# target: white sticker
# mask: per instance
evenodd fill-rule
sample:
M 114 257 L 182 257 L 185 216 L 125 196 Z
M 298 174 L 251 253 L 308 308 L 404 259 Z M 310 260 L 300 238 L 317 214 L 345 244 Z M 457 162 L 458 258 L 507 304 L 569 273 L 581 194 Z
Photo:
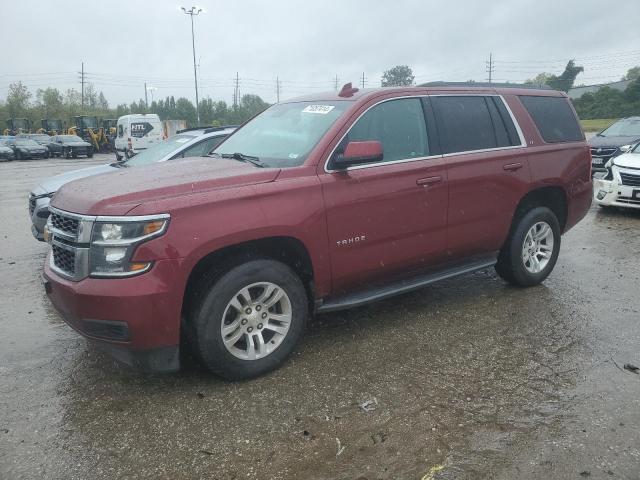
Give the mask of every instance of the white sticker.
M 175 142 L 178 143 L 184 143 L 190 140 L 190 138 L 179 138 L 181 139 L 176 139 Z
M 300 155 L 295 153 L 291 153 L 287 156 L 291 159 L 297 159 L 299 156 Z
M 303 113 L 310 113 L 323 114 L 323 115 L 327 114 L 335 108 L 334 106 L 326 105 L 309 105 L 302 110 Z

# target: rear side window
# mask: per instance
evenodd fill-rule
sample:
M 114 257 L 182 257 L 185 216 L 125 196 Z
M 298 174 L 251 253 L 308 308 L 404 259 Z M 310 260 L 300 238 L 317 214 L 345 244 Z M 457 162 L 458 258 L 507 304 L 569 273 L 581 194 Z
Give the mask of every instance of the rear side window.
M 545 142 L 553 143 L 579 141 L 583 140 L 583 134 L 575 116 L 566 98 L 562 97 L 530 96 L 520 96 L 520 99 L 534 121 L 539 131 Z
M 435 96 L 431 99 L 436 116 L 443 154 L 496 148 L 498 146 L 492 118 L 486 99 L 482 96 Z M 502 142 L 505 141 L 506 132 L 502 133 Z

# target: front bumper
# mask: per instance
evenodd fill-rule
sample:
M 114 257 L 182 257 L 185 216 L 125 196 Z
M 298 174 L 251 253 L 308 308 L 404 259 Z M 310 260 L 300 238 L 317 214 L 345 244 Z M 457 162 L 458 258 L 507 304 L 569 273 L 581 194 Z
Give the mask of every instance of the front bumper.
M 67 323 L 79 333 L 93 341 L 120 361 L 146 371 L 163 372 L 179 370 L 180 319 L 182 294 L 170 288 L 177 283 L 170 281 L 177 268 L 177 262 L 173 260 L 158 260 L 149 272 L 135 277 L 114 279 L 101 279 L 89 278 L 76 282 L 64 279 L 51 270 L 49 255 L 45 263 L 43 279 L 48 297 Z
M 618 179 L 608 180 L 600 178 L 594 178 L 594 201 L 599 205 L 612 207 L 633 208 L 640 209 L 640 187 L 635 187 L 622 185 Z

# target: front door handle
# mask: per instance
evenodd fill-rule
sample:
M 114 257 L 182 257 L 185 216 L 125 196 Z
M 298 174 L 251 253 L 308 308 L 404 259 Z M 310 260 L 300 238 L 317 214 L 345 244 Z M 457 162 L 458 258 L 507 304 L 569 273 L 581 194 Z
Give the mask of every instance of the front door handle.
M 513 163 L 511 164 L 507 164 L 503 166 L 503 169 L 506 171 L 516 171 L 524 167 L 522 163 Z
M 442 177 L 440 176 L 432 176 L 434 177 L 429 177 L 423 178 L 416 180 L 416 184 L 420 186 L 425 186 L 425 187 L 442 181 Z

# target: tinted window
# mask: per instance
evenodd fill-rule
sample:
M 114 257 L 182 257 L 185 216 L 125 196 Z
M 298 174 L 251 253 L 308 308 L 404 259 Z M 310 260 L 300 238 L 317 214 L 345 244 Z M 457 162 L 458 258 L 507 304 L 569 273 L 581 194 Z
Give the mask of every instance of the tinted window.
M 438 123 L 438 127 L 443 153 L 451 153 L 496 148 L 497 142 L 492 120 L 485 97 L 479 96 L 433 96 L 432 101 Z
M 545 142 L 550 143 L 577 141 L 583 140 L 583 134 L 575 116 L 567 100 L 563 97 L 527 96 L 519 96 L 522 102 L 534 121 L 539 131 Z
M 348 142 L 355 141 L 377 140 L 382 143 L 384 156 L 383 160 L 388 161 L 424 157 L 429 155 L 425 118 L 420 99 L 412 98 L 408 99 L 401 99 L 384 102 L 369 109 L 352 127 L 343 143 L 343 148 Z

